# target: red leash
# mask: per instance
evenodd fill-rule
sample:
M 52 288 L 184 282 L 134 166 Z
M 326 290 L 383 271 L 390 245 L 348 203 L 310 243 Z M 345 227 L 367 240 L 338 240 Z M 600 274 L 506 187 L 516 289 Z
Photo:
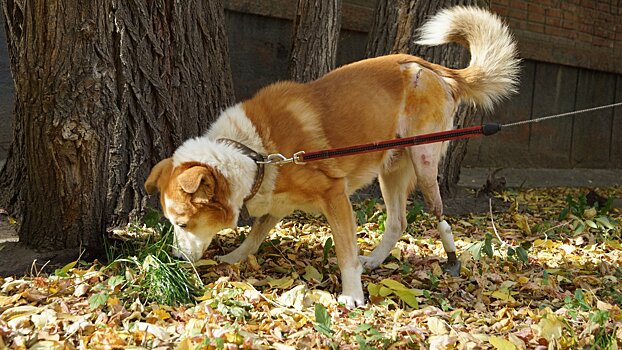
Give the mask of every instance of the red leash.
M 425 144 L 473 137 L 483 135 L 488 136 L 496 133 L 501 129 L 501 125 L 496 123 L 488 123 L 482 125 L 421 135 L 410 137 L 381 141 L 366 144 L 309 152 L 302 151 L 296 153 L 291 159 L 282 159 L 283 163 L 288 163 L 290 160 L 297 164 L 302 164 L 311 161 L 347 156 L 385 150 L 402 148 Z M 273 160 L 272 164 L 276 163 Z

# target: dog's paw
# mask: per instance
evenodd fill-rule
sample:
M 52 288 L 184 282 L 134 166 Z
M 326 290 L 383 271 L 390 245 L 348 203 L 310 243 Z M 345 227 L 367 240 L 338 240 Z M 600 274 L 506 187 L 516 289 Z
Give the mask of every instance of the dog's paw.
M 338 297 L 338 301 L 339 303 L 343 303 L 346 307 L 346 308 L 351 309 L 358 307 L 364 307 L 366 303 L 365 304 L 365 299 L 362 293 L 360 294 L 362 295 L 355 295 L 357 296 L 342 294 Z
M 359 256 L 359 259 L 361 263 L 366 270 L 372 270 L 376 268 L 381 265 L 384 260 L 373 256 L 373 254 L 369 256 Z
M 459 260 L 448 260 L 442 267 L 443 271 L 453 277 L 457 277 L 460 275 L 461 263 Z

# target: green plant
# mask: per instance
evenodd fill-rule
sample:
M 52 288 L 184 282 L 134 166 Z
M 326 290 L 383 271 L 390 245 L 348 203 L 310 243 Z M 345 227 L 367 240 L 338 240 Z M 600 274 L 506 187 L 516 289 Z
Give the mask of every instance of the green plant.
M 110 262 L 106 269 L 114 274 L 105 289 L 111 292 L 118 292 L 121 297 L 132 298 L 138 298 L 146 302 L 154 302 L 171 305 L 191 303 L 195 302 L 195 297 L 201 295 L 203 285 L 193 266 L 187 262 L 175 259 L 171 254 L 174 237 L 172 226 L 154 214 L 148 214 L 144 220 L 153 226 L 130 224 L 123 230 L 114 230 L 115 239 L 110 239 L 106 251 Z M 93 299 L 93 305 L 102 304 L 103 298 Z M 118 288 L 122 275 L 128 279 L 123 281 L 123 288 Z
M 355 335 L 355 339 L 360 349 L 364 350 L 369 349 L 369 350 L 383 348 L 381 349 L 387 348 L 390 343 L 390 339 L 386 337 L 385 333 L 381 332 L 369 324 L 363 323 L 356 328 L 353 332 Z
M 465 250 L 469 251 L 475 260 L 479 260 L 483 253 L 490 258 L 494 257 L 495 250 L 499 251 L 493 242 L 493 236 L 489 233 L 487 233 L 483 241 L 474 242 L 467 246 Z M 505 254 L 505 257 L 521 263 L 528 263 L 529 259 L 528 251 L 530 250 L 532 246 L 531 242 L 523 242 L 518 245 L 511 245 L 501 241 L 501 246 L 507 246 L 507 250 Z
M 333 341 L 334 336 L 334 332 L 331 328 L 331 324 L 332 324 L 330 315 L 325 307 L 321 303 L 316 303 L 314 307 L 315 317 L 314 329 L 325 336 L 330 340 L 329 344 L 331 349 L 339 349 L 338 345 Z
M 334 245 L 331 237 L 328 237 L 325 241 L 323 247 L 323 255 L 322 264 L 324 265 L 327 263 L 329 254 Z
M 424 204 L 418 201 L 414 201 L 411 206 L 407 212 L 407 220 L 408 224 L 411 224 L 417 220 L 419 216 L 423 215 L 424 211 Z
M 619 236 L 619 231 L 615 226 L 616 222 L 608 216 L 613 204 L 613 198 L 609 197 L 604 205 L 600 206 L 596 201 L 593 205 L 589 205 L 586 196 L 582 194 L 575 198 L 567 194 L 566 201 L 567 206 L 560 212 L 559 220 L 570 219 L 574 235 L 579 235 L 587 231 L 591 231 L 602 234 L 607 239 L 611 237 L 612 233 L 617 233 L 616 236 Z
M 428 271 L 428 276 L 430 281 L 431 289 L 437 289 L 439 285 L 440 281 L 439 276 L 436 275 L 430 271 L 429 273 Z
M 616 344 L 616 329 L 609 331 L 606 326 L 609 321 L 610 317 L 609 311 L 605 310 L 596 310 L 590 314 L 589 318 L 592 323 L 598 326 L 598 330 L 595 336 L 593 348 L 596 349 L 612 349 L 612 346 Z
M 383 231 L 386 218 L 386 212 L 382 210 L 376 198 L 372 198 L 364 201 L 365 202 L 354 204 L 355 214 L 358 225 L 362 226 L 367 223 L 374 223 L 378 225 L 378 231 Z
M 358 225 L 363 225 L 371 221 L 370 219 L 375 215 L 377 211 L 376 206 L 378 202 L 376 198 L 372 198 L 367 200 L 354 207 L 356 208 L 355 213 Z
M 329 314 L 326 308 L 320 303 L 316 303 L 314 307 L 315 316 L 316 320 L 314 324 L 314 329 L 331 339 L 333 336 L 333 332 L 331 328 L 331 319 Z
M 583 289 L 579 288 L 575 290 L 574 296 L 566 296 L 564 300 L 564 307 L 569 310 L 568 313 L 575 321 L 577 317 L 578 311 L 589 311 L 590 307 L 587 303 L 584 296 Z
M 244 293 L 244 290 L 237 288 L 220 288 L 212 292 L 217 294 L 213 298 L 209 306 L 225 315 L 230 315 L 237 319 L 242 319 L 246 318 L 250 315 L 249 311 L 253 308 L 252 304 L 241 300 L 240 296 Z
M 568 314 L 576 323 L 580 314 L 583 316 L 583 322 L 588 323 L 585 327 L 597 332 L 594 334 L 594 341 L 590 349 L 610 349 L 616 340 L 615 335 L 616 327 L 611 328 L 607 327 L 610 320 L 610 314 L 608 310 L 603 310 L 593 306 L 587 299 L 582 288 L 577 288 L 572 296 L 565 296 L 563 307 L 568 310 Z

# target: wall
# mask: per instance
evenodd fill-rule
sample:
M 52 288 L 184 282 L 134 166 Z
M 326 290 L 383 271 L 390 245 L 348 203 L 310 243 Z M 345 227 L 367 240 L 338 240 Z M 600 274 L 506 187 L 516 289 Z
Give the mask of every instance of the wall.
M 534 60 L 618 73 L 622 73 L 622 65 L 618 64 L 622 56 L 622 3 L 616 0 L 492 0 L 491 9 L 505 18 L 518 38 L 523 57 Z

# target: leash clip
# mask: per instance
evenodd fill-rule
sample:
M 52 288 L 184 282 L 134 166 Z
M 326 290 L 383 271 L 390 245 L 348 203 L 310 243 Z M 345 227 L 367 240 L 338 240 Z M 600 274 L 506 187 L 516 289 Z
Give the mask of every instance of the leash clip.
M 279 153 L 271 154 L 266 157 L 264 161 L 257 161 L 258 164 L 263 164 L 276 165 L 281 166 L 289 163 L 300 164 L 306 164 L 302 159 L 302 155 L 306 152 L 300 151 L 295 153 L 292 157 L 288 158 L 283 155 Z

